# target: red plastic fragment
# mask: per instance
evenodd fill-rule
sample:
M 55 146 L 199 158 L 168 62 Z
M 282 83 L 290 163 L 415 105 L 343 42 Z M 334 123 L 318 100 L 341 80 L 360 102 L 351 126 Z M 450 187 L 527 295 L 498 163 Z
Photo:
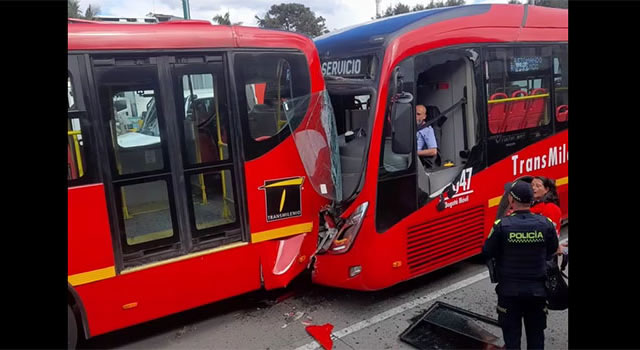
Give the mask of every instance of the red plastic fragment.
M 305 328 L 308 333 L 315 338 L 318 343 L 326 350 L 331 350 L 332 348 L 333 342 L 331 338 L 331 333 L 334 326 L 328 323 L 321 326 L 314 325 L 308 326 Z

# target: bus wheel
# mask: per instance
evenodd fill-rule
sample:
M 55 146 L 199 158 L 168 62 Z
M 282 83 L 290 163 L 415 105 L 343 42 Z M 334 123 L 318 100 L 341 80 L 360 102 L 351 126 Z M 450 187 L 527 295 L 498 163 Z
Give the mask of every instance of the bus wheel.
M 75 349 L 77 344 L 78 336 L 78 332 L 76 320 L 75 315 L 70 305 L 68 305 L 68 344 L 67 348 L 70 349 Z

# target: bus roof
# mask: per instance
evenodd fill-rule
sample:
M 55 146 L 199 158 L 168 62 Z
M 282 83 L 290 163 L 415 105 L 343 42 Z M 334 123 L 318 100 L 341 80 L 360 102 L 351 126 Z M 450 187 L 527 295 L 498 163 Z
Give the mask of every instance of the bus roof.
M 314 51 L 313 43 L 308 37 L 296 33 L 274 30 L 269 30 L 253 27 L 214 25 L 208 21 L 198 20 L 192 20 L 170 21 L 145 25 L 112 23 L 106 22 L 68 19 L 68 51 L 91 50 L 138 50 L 171 49 L 228 48 L 244 47 L 249 48 L 287 48 L 298 49 L 306 53 Z
M 326 56 L 337 57 L 373 51 L 387 46 L 396 38 L 404 34 L 418 29 L 423 30 L 432 30 L 434 25 L 447 23 L 447 25 L 440 25 L 435 33 L 454 31 L 471 28 L 509 27 L 514 28 L 568 28 L 567 10 L 525 5 L 480 4 L 462 6 L 439 8 L 409 13 L 375 20 L 359 25 L 350 27 L 318 37 L 315 41 L 321 58 Z

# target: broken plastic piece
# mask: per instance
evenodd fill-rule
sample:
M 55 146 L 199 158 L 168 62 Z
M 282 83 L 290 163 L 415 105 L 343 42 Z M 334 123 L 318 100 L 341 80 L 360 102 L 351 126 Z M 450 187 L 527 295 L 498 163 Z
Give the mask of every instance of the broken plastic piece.
M 315 338 L 316 341 L 326 350 L 331 350 L 332 348 L 333 342 L 331 338 L 331 333 L 334 326 L 328 323 L 321 326 L 310 325 L 305 328 L 308 333 Z

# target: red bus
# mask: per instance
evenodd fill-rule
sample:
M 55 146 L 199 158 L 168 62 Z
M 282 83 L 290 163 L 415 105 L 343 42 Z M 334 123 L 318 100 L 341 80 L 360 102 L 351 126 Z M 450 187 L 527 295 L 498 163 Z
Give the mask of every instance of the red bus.
M 319 209 L 331 200 L 332 183 L 321 184 L 324 196 L 316 194 L 291 137 L 291 127 L 324 112 L 324 83 L 316 48 L 308 37 L 292 33 L 234 26 L 217 26 L 205 21 L 178 21 L 145 25 L 115 24 L 68 20 L 68 286 L 69 346 L 74 346 L 79 335 L 87 338 L 261 288 L 270 289 L 283 287 L 308 266 L 318 241 Z M 314 149 L 313 160 L 330 156 L 327 147 Z M 319 180 L 326 169 L 320 167 L 313 172 Z M 325 128 L 315 133 L 326 143 Z
M 500 204 L 505 183 L 524 176 L 542 175 L 556 179 L 564 221 L 568 219 L 568 17 L 567 10 L 533 6 L 482 4 L 434 9 L 385 18 L 324 35 L 315 40 L 333 109 L 338 136 L 335 141 L 340 155 L 339 173 L 341 196 L 326 213 L 320 236 L 324 242 L 315 258 L 312 280 L 319 284 L 359 290 L 378 290 L 430 272 L 479 254 L 493 222 L 505 212 Z M 416 155 L 416 105 L 424 105 L 438 145 L 438 155 L 429 159 L 421 159 Z

